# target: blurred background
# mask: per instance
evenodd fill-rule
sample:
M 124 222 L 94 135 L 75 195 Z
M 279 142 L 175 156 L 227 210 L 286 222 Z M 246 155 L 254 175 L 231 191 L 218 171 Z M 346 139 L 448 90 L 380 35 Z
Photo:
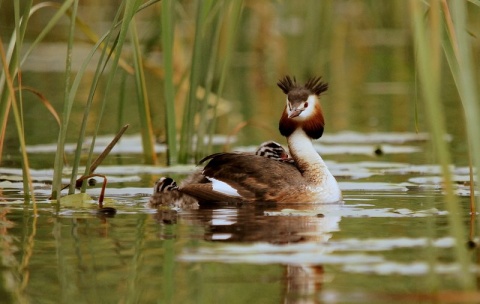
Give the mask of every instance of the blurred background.
M 408 4 L 405 0 L 377 1 L 358 0 L 242 1 L 240 13 L 233 10 L 231 1 L 212 1 L 205 10 L 206 1 L 193 1 L 185 0 L 172 2 L 173 34 L 173 76 L 176 131 L 179 135 L 185 122 L 185 110 L 189 103 L 198 102 L 207 106 L 194 106 L 195 118 L 194 129 L 203 124 L 209 124 L 210 133 L 229 135 L 236 135 L 236 145 L 257 144 L 268 139 L 283 140 L 277 130 L 278 119 L 284 107 L 285 97 L 275 83 L 285 75 L 294 75 L 300 83 L 313 76 L 321 76 L 331 87 L 321 99 L 326 119 L 326 135 L 349 130 L 363 132 L 428 132 L 415 69 L 415 55 Z M 162 41 L 162 1 L 145 8 L 136 15 L 135 19 L 141 46 L 153 133 L 157 142 L 164 142 L 166 137 L 164 51 Z M 69 19 L 65 15 L 32 52 L 22 66 L 21 78 L 24 86 L 32 87 L 43 94 L 61 114 L 64 90 L 66 43 L 68 36 Z M 134 77 L 131 69 L 120 68 L 116 74 L 114 87 L 109 91 L 105 114 L 102 118 L 100 134 L 114 134 L 120 125 L 130 123 L 129 133 L 139 133 L 141 126 Z M 464 121 L 459 98 L 448 65 L 442 59 L 441 90 L 441 102 L 446 108 L 447 131 L 451 134 L 454 162 L 464 165 L 466 152 Z M 57 126 L 53 118 L 33 94 L 24 93 L 25 128 L 27 144 L 54 143 L 57 139 Z M 118 9 L 119 1 L 100 0 L 79 2 L 78 18 L 93 32 L 100 36 L 107 32 Z M 69 141 L 75 141 L 96 65 L 95 56 L 81 82 L 74 104 L 68 135 Z M 80 68 L 93 44 L 78 26 L 75 38 L 72 57 L 72 75 Z M 24 48 L 36 38 L 55 10 L 47 7 L 32 14 L 24 40 Z M 4 44 L 8 43 L 14 29 L 13 4 L 9 1 L 2 1 L 0 9 L 0 33 Z M 17 149 L 13 118 L 8 120 L 5 149 Z M 128 66 L 132 66 L 132 48 L 127 41 L 122 50 L 122 57 Z M 198 87 L 195 92 L 196 102 L 189 96 L 192 69 L 196 71 Z M 469 18 L 469 30 L 473 38 L 479 26 L 480 18 Z M 240 16 L 232 34 L 227 25 L 235 15 Z M 100 100 L 105 83 L 100 81 L 94 101 Z M 478 7 L 471 4 L 470 14 L 478 14 Z M 93 122 L 96 118 L 96 110 L 88 115 Z M 479 43 L 475 38 L 475 51 Z

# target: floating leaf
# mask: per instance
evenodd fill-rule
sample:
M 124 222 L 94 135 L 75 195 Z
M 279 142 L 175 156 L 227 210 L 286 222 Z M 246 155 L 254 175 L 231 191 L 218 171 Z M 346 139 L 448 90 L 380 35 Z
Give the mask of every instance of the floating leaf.
M 88 194 L 84 193 L 76 193 L 74 194 L 68 195 L 61 198 L 60 201 L 61 206 L 65 207 L 82 208 L 89 208 L 93 205 L 97 206 L 96 205 L 96 201 L 93 200 Z

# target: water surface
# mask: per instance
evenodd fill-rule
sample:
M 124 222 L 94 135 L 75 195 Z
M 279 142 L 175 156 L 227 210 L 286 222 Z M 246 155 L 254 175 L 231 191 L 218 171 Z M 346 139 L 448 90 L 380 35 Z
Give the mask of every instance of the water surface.
M 398 134 L 374 143 L 363 142 L 363 148 L 356 149 L 354 143 L 338 143 L 343 133 L 316 147 L 324 152 L 331 171 L 337 176 L 345 198 L 344 203 L 327 205 L 213 205 L 190 210 L 150 209 L 147 204 L 153 183 L 158 176 L 167 175 L 180 179 L 196 168 L 189 166 L 168 168 L 133 164 L 120 166 L 108 163 L 98 168 L 97 172 L 109 176 L 106 205 L 117 209 L 117 214 L 112 217 L 98 215 L 95 201 L 57 205 L 48 200 L 50 189 L 46 183 L 52 170 L 34 170 L 37 198 L 35 218 L 32 204 L 23 203 L 18 169 L 1 169 L 3 194 L 0 220 L 2 257 L 2 294 L 13 302 L 23 300 L 34 302 L 116 303 L 120 302 L 201 303 L 270 303 L 307 301 L 344 302 L 356 301 L 375 302 L 402 301 L 406 295 L 419 296 L 438 289 L 458 289 L 458 266 L 455 262 L 452 249 L 456 241 L 449 236 L 438 166 L 401 162 L 401 158 L 415 159 L 415 155 L 424 151 L 427 140 L 394 142 L 400 139 Z M 466 168 L 454 168 L 457 192 L 461 195 L 468 194 Z M 460 196 L 466 223 L 468 223 L 468 197 Z M 390 146 L 390 153 L 375 156 L 374 149 Z M 99 186 L 88 188 L 87 193 L 96 199 L 100 191 Z M 112 154 L 113 159 L 136 158 L 135 154 Z M 345 154 L 356 161 L 344 161 Z M 342 155 L 327 153 L 342 150 Z M 247 150 L 253 147 L 238 147 L 238 150 Z M 365 153 L 370 146 L 373 152 Z

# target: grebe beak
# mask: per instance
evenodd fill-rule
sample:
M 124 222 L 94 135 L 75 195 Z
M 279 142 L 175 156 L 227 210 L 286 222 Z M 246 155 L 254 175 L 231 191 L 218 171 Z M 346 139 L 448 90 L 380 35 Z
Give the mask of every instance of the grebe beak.
M 288 117 L 288 118 L 292 118 L 296 117 L 300 115 L 304 109 L 300 109 L 296 108 L 297 109 L 293 109 Z
M 290 102 L 290 113 L 288 116 L 288 118 L 293 118 L 298 116 L 307 108 L 308 104 L 305 100 L 304 102 L 295 102 L 296 106 L 293 106 Z

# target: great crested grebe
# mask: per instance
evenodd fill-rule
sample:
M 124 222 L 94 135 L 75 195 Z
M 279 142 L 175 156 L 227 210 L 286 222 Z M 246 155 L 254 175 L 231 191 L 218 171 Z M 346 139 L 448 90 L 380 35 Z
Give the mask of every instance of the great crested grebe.
M 151 207 L 168 206 L 183 208 L 196 207 L 198 202 L 198 199 L 182 192 L 180 188 L 184 185 L 195 183 L 202 183 L 209 182 L 202 173 L 202 171 L 196 171 L 183 180 L 179 188 L 178 184 L 171 177 L 161 177 L 155 184 L 153 194 L 150 198 L 149 203 Z M 274 141 L 268 141 L 261 144 L 257 149 L 254 154 L 263 157 L 292 164 L 295 162 L 289 156 L 285 149 L 278 143 Z M 251 153 L 247 153 L 237 152 L 236 155 L 243 154 L 251 155 Z
M 323 160 L 313 147 L 312 140 L 320 138 L 324 130 L 324 119 L 321 107 L 319 103 L 319 96 L 328 89 L 328 85 L 320 81 L 320 77 L 311 78 L 303 85 L 297 84 L 296 79 L 286 76 L 277 84 L 287 96 L 285 107 L 279 122 L 280 133 L 287 138 L 288 147 L 294 162 L 281 161 L 250 154 L 226 153 L 218 153 L 205 157 L 200 163 L 208 162 L 200 173 L 201 177 L 195 181 L 187 183 L 178 188 L 180 192 L 195 198 L 201 202 L 221 201 L 234 202 L 323 203 L 334 203 L 342 200 L 342 194 L 336 181 Z

